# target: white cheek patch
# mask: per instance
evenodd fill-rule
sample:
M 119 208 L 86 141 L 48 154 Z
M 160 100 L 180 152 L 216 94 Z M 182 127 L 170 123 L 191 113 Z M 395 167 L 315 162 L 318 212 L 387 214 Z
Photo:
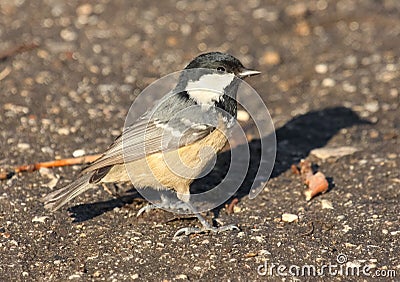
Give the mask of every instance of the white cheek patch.
M 186 86 L 186 90 L 191 98 L 195 100 L 199 105 L 204 106 L 211 106 L 215 102 L 221 101 L 222 97 L 224 93 L 224 89 L 231 84 L 235 77 L 235 74 L 225 73 L 222 74 L 214 73 L 212 74 L 206 74 L 201 76 L 199 80 L 195 81 L 190 80 Z
M 222 97 L 223 93 L 214 91 L 216 90 L 208 89 L 192 89 L 187 91 L 188 92 L 190 97 L 196 101 L 200 106 L 210 106 L 215 102 L 219 102 Z

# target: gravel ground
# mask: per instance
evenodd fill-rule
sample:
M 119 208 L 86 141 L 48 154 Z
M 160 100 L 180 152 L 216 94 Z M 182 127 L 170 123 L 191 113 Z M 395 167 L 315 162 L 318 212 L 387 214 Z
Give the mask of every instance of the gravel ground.
M 50 0 L 38 1 L 0 1 L 0 127 L 0 165 L 6 169 L 21 164 L 67 157 L 80 153 L 93 154 L 102 152 L 121 131 L 129 106 L 137 94 L 157 78 L 183 68 L 190 59 L 202 52 L 216 50 L 229 52 L 241 59 L 244 64 L 260 70 L 263 74 L 248 81 L 260 94 L 268 107 L 276 127 L 278 153 L 273 175 L 262 193 L 253 200 L 241 195 L 232 215 L 223 207 L 206 215 L 210 222 L 215 215 L 220 223 L 238 225 L 242 230 L 216 234 L 205 234 L 173 239 L 174 232 L 181 227 L 199 224 L 193 217 L 181 217 L 156 209 L 136 219 L 136 213 L 146 202 L 129 194 L 115 200 L 102 189 L 86 193 L 69 204 L 70 209 L 49 213 L 38 200 L 50 191 L 74 179 L 82 167 L 78 166 L 18 174 L 0 182 L 0 281 L 26 281 L 105 280 L 109 281 L 152 280 L 234 280 L 295 279 L 287 271 L 295 266 L 313 265 L 318 268 L 331 265 L 368 270 L 358 276 L 325 272 L 325 279 L 345 281 L 387 276 L 385 280 L 398 280 L 400 276 L 400 136 L 399 94 L 400 70 L 400 2 L 395 0 L 377 1 L 257 1 L 114 1 L 104 0 L 95 2 Z M 297 175 L 293 175 L 289 166 L 306 157 L 329 178 L 330 190 L 308 202 L 303 195 L 304 187 Z M 334 151 L 329 158 L 313 150 L 317 148 L 341 148 L 347 146 L 355 150 L 342 157 Z M 282 214 L 294 214 L 299 218 L 293 222 L 282 220 Z M 307 275 L 299 279 L 312 279 Z

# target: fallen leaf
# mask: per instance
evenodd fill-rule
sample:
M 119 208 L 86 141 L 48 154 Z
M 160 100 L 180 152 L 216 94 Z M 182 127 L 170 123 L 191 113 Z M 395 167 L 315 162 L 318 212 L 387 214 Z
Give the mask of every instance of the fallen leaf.
M 314 196 L 318 195 L 318 194 L 326 192 L 328 190 L 329 184 L 324 174 L 320 172 L 317 172 L 317 173 L 307 178 L 306 183 L 308 185 L 308 189 L 304 192 L 307 201 L 311 200 Z

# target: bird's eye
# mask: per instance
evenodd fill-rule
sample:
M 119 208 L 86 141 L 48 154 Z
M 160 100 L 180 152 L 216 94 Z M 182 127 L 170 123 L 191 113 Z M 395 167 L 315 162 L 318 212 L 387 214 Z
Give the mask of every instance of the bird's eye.
M 220 66 L 218 68 L 217 66 L 217 71 L 220 72 L 225 72 L 226 70 L 224 67 Z

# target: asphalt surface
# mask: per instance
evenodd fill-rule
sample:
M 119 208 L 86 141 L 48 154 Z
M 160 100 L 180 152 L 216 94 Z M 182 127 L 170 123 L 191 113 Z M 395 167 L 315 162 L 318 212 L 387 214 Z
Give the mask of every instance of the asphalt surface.
M 400 117 L 399 113 L 400 57 L 400 1 L 395 1 L 256 1 L 102 1 L 86 3 L 81 1 L 23 1 L 0 1 L 0 98 L 0 166 L 7 170 L 17 165 L 68 157 L 78 153 L 95 154 L 105 149 L 121 131 L 130 103 L 147 85 L 168 73 L 179 70 L 199 53 L 218 50 L 233 53 L 246 65 L 262 71 L 262 75 L 248 80 L 265 101 L 275 124 L 278 147 L 277 158 L 272 176 L 262 193 L 253 200 L 244 195 L 252 181 L 250 175 L 236 197 L 239 201 L 230 215 L 224 205 L 204 216 L 215 224 L 237 224 L 241 230 L 216 234 L 203 234 L 173 239 L 174 232 L 182 227 L 199 225 L 195 218 L 178 216 L 156 209 L 137 218 L 135 213 L 147 203 L 132 193 L 115 199 L 100 188 L 78 197 L 65 209 L 52 213 L 44 209 L 40 201 L 42 196 L 74 179 L 82 167 L 76 166 L 29 173 L 21 173 L 0 182 L 0 281 L 55 281 L 208 280 L 294 280 L 295 269 L 311 265 L 324 270 L 324 276 L 298 275 L 300 280 L 326 279 L 340 281 L 381 279 L 394 282 L 400 278 Z M 305 187 L 289 167 L 304 158 L 310 160 L 317 169 L 326 175 L 330 183 L 330 191 L 307 202 L 303 194 Z M 351 146 L 356 151 L 345 156 L 318 157 L 311 151 L 317 148 L 339 148 Z M 333 265 L 338 269 L 360 269 L 360 274 L 328 272 L 327 267 Z M 217 180 L 212 174 L 208 179 L 197 182 L 197 186 L 211 185 Z M 294 214 L 299 218 L 293 222 L 282 220 L 282 214 Z M 257 156 L 257 142 L 253 141 L 253 152 Z M 23 44 L 30 44 L 32 48 L 21 48 Z

